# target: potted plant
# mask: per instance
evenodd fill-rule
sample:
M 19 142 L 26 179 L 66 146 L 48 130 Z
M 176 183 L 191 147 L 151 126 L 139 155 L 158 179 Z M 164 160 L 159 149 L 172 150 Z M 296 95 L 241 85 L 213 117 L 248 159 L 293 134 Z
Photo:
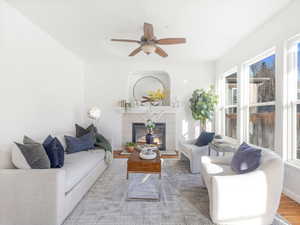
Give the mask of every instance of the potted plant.
M 136 145 L 136 143 L 132 142 L 127 142 L 125 146 L 126 150 L 131 153 L 134 152 Z
M 212 86 L 207 90 L 207 91 L 202 89 L 198 89 L 193 92 L 192 96 L 189 101 L 190 101 L 190 110 L 191 108 L 193 118 L 200 121 L 200 125 L 202 131 L 206 129 L 206 121 L 212 119 L 214 114 L 215 106 L 217 105 L 218 101 L 218 97 L 214 92 L 214 90 Z

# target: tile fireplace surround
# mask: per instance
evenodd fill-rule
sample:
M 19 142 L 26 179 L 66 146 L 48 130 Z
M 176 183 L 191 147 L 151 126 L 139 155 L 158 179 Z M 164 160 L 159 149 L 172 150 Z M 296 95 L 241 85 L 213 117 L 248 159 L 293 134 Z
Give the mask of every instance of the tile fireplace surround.
M 122 143 L 124 144 L 127 142 L 131 142 L 132 140 L 132 135 L 133 123 L 144 123 L 147 114 L 146 113 L 138 112 L 139 113 L 133 112 L 124 112 L 122 116 Z M 171 151 L 176 150 L 176 113 L 171 112 L 167 112 L 162 115 L 159 120 L 155 121 L 157 123 L 165 123 L 166 125 L 166 149 L 167 151 Z

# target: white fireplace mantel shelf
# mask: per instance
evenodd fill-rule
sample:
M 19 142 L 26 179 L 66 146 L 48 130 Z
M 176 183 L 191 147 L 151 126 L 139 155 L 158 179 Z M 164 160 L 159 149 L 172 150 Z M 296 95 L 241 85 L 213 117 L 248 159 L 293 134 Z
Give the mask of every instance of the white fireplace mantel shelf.
M 163 114 L 176 114 L 178 110 L 178 108 L 175 108 L 167 106 L 154 106 L 156 107 L 152 107 L 151 110 L 152 113 L 158 113 L 158 114 L 163 112 Z M 150 113 L 149 111 L 149 107 L 134 107 L 136 108 L 131 108 L 127 110 L 126 110 L 119 108 L 118 107 L 118 111 L 122 114 L 141 114 Z

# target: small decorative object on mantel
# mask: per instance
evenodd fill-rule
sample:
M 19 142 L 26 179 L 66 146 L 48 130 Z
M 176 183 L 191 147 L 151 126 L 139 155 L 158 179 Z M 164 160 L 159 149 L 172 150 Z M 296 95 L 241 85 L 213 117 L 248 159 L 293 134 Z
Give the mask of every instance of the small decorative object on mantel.
M 120 107 L 126 111 L 130 108 L 131 108 L 131 103 L 126 100 L 121 100 L 120 103 Z
M 126 151 L 130 153 L 134 152 L 136 145 L 136 143 L 131 142 L 127 142 L 125 148 L 126 146 Z
M 190 110 L 191 108 L 193 118 L 200 121 L 201 130 L 203 131 L 206 130 L 206 121 L 212 119 L 214 112 L 216 104 L 217 106 L 218 101 L 218 97 L 214 92 L 213 86 L 212 86 L 206 91 L 202 89 L 198 89 L 194 91 L 192 96 L 189 101 L 190 101 Z

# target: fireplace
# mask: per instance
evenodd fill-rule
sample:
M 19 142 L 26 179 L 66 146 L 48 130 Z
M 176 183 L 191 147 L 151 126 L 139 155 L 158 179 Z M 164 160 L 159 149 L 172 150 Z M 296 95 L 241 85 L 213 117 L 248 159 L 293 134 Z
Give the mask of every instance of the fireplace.
M 153 129 L 154 143 L 158 144 L 159 148 L 159 150 L 165 151 L 166 149 L 166 124 L 164 123 L 155 123 L 156 126 L 154 130 Z M 146 143 L 146 141 L 145 137 L 147 133 L 147 130 L 144 123 L 133 123 L 132 126 L 132 141 L 138 143 Z

